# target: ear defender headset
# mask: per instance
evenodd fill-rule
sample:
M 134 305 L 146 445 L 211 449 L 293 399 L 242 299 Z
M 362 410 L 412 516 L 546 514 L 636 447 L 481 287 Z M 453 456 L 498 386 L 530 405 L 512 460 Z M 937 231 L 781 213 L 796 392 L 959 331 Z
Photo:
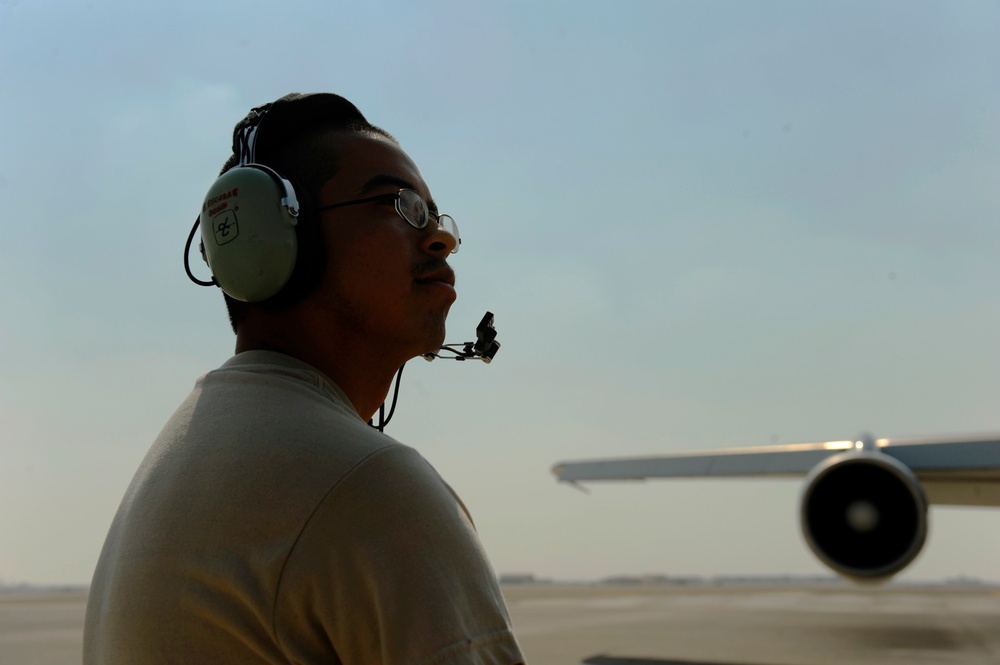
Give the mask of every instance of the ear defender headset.
M 208 191 L 199 217 L 202 238 L 200 246 L 204 259 L 211 268 L 214 280 L 231 297 L 242 302 L 260 302 L 275 296 L 287 283 L 294 269 L 298 252 L 296 229 L 300 210 L 297 196 L 293 185 L 270 168 L 241 158 L 241 163 L 218 178 Z
M 359 110 L 347 100 L 335 94 L 293 94 L 254 109 L 235 127 L 233 135 L 233 166 L 220 175 L 206 194 L 201 211 L 188 238 L 184 254 L 185 268 L 190 279 L 202 286 L 218 285 L 230 298 L 243 302 L 258 303 L 270 300 L 284 291 L 297 273 L 318 271 L 319 237 L 303 238 L 304 230 L 318 225 L 303 222 L 304 192 L 297 192 L 292 182 L 267 165 L 258 162 L 258 153 L 264 162 L 287 140 L 322 127 L 336 128 L 352 122 L 366 122 Z M 199 224 L 201 228 L 200 253 L 212 272 L 211 281 L 200 280 L 191 273 L 189 262 L 190 247 Z M 304 277 L 297 281 L 309 283 Z

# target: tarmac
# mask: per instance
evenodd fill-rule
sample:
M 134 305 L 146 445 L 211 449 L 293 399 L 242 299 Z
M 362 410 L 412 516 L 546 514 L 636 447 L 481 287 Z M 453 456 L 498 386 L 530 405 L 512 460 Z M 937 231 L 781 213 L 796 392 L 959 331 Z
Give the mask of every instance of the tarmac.
M 793 665 L 902 663 L 913 664 L 1000 664 L 1000 589 L 979 587 L 951 588 L 887 586 L 867 587 L 833 584 L 814 586 L 617 586 L 507 586 L 505 590 L 515 629 L 529 663 L 540 665 Z
M 763 585 L 665 585 L 520 584 L 503 586 L 514 628 L 530 665 L 783 665 L 904 663 L 911 664 L 1000 664 L 1000 589 L 993 587 L 916 587 L 892 585 L 883 587 Z M 0 662 L 4 665 L 80 665 L 86 590 L 0 591 Z

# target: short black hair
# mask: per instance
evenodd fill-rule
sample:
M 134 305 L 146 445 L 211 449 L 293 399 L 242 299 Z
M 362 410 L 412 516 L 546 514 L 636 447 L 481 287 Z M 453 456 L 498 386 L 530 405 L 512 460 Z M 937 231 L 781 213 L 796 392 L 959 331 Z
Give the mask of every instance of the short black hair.
M 234 151 L 220 171 L 220 175 L 239 165 L 241 157 L 238 136 L 245 125 L 259 118 L 256 131 L 253 161 L 271 168 L 294 185 L 302 208 L 299 227 L 300 253 L 314 255 L 309 259 L 313 271 L 300 269 L 299 261 L 288 286 L 278 296 L 259 304 L 270 307 L 286 306 L 307 293 L 323 260 L 318 223 L 309 216 L 313 214 L 311 202 L 318 200 L 319 189 L 340 170 L 339 156 L 331 151 L 328 144 L 320 144 L 316 139 L 329 133 L 348 132 L 380 136 L 398 144 L 397 140 L 385 130 L 370 123 L 351 101 L 331 93 L 291 93 L 269 104 L 253 110 L 234 127 Z M 223 293 L 234 334 L 244 318 L 248 304 L 234 299 Z

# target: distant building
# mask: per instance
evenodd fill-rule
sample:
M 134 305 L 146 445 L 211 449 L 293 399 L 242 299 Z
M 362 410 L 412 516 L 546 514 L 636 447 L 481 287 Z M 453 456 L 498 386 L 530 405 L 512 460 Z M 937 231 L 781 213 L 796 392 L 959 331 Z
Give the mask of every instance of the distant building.
M 623 585 L 641 585 L 645 586 L 666 585 L 689 585 L 702 584 L 705 582 L 703 578 L 696 576 L 681 576 L 675 577 L 659 574 L 646 574 L 637 576 L 625 575 L 614 576 L 605 578 L 599 581 L 599 584 L 614 585 L 618 586 Z
M 528 573 L 516 573 L 514 574 L 501 574 L 499 578 L 499 583 L 503 585 L 528 584 L 534 584 L 542 582 L 536 578 L 534 574 Z

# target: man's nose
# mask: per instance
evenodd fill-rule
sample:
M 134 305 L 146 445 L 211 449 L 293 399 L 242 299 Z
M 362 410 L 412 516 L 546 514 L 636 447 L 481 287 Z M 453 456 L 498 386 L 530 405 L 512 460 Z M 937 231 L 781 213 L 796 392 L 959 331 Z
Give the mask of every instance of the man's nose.
M 435 220 L 431 220 L 427 225 L 427 229 L 422 238 L 421 247 L 425 253 L 444 257 L 458 249 L 460 241 Z

